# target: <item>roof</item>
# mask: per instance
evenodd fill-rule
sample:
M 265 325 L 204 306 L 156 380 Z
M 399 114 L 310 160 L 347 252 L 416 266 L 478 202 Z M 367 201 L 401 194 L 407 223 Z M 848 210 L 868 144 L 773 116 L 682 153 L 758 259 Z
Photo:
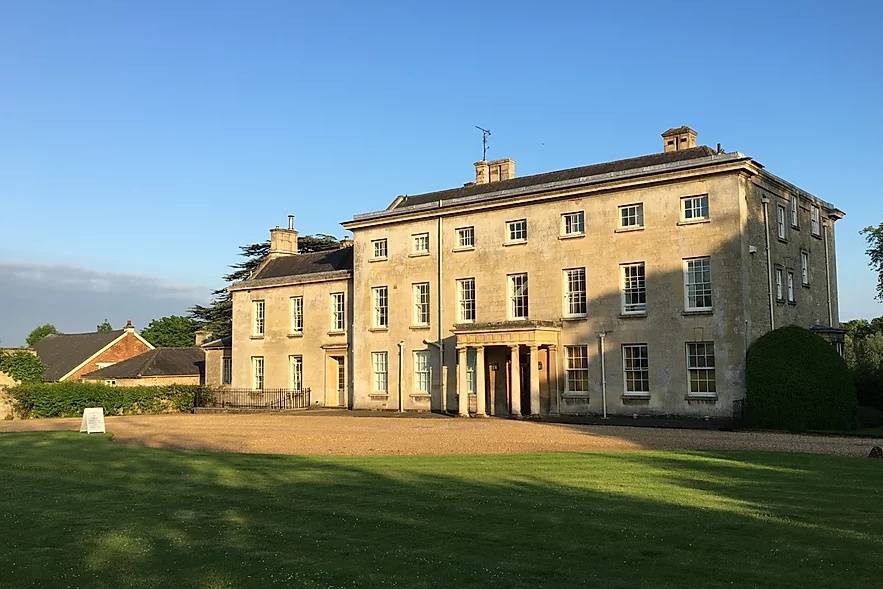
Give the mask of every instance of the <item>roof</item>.
M 670 135 L 674 135 L 684 133 L 692 133 L 696 134 L 696 131 L 688 126 L 679 126 L 681 127 L 671 128 L 665 131 L 661 134 L 664 138 Z
M 57 381 L 125 333 L 124 329 L 105 332 L 101 331 L 75 334 L 49 334 L 33 346 L 43 364 L 45 365 L 44 380 L 49 381 Z
M 255 280 L 320 273 L 344 270 L 353 271 L 353 248 L 349 246 L 335 250 L 282 256 L 270 260 L 253 276 L 248 280 Z
M 676 151 L 656 153 L 637 157 L 544 173 L 520 177 L 484 184 L 472 184 L 457 188 L 404 197 L 392 208 L 395 210 L 428 203 L 473 196 L 500 191 L 569 180 L 590 176 L 672 163 L 716 155 L 717 151 L 707 146 L 699 146 L 694 148 Z
M 204 349 L 232 348 L 232 336 L 227 336 L 220 338 L 214 340 L 203 343 L 200 347 Z
M 205 361 L 204 353 L 200 348 L 194 347 L 184 348 L 157 348 L 143 353 L 128 359 L 94 371 L 83 376 L 88 379 L 133 378 L 170 376 L 186 376 L 199 375 L 201 371 L 199 365 Z

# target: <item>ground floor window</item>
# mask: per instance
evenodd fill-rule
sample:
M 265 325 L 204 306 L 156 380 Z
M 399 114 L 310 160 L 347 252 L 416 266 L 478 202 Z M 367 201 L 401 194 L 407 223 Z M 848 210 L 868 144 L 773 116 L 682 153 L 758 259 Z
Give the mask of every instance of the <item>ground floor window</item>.
M 299 391 L 303 389 L 303 358 L 299 355 L 289 356 L 290 372 L 290 379 L 291 389 Z
M 624 389 L 625 394 L 649 394 L 650 390 L 649 385 L 649 363 L 648 348 L 646 344 L 626 344 L 622 346 L 623 368 L 625 388 Z
M 688 342 L 686 346 L 689 394 L 698 395 L 716 395 L 715 353 L 714 355 L 714 342 Z
M 430 392 L 431 377 L 430 354 L 428 350 L 414 351 L 414 392 L 426 394 Z
M 264 387 L 264 358 L 259 356 L 251 357 L 252 363 L 252 376 L 253 374 L 252 387 L 255 390 L 262 390 Z
M 566 391 L 574 393 L 588 393 L 588 346 L 584 345 L 577 345 L 575 346 L 565 346 L 566 374 Z
M 230 385 L 232 382 L 232 358 L 228 356 L 224 356 L 222 359 L 222 371 L 221 380 L 222 384 L 226 385 Z
M 467 364 L 466 368 L 467 386 L 467 390 L 469 394 L 475 394 L 477 389 L 476 382 L 476 350 L 472 349 L 468 349 L 466 354 Z
M 388 393 L 388 354 L 385 350 L 380 352 L 372 352 L 373 382 L 374 392 L 381 393 Z

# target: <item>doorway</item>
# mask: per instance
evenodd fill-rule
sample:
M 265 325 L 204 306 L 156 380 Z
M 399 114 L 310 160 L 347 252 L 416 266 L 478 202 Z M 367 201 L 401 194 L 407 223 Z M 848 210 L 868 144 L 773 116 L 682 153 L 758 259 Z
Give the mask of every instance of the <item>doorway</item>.
M 343 405 L 346 398 L 346 365 L 345 356 L 341 355 L 333 355 L 327 357 L 326 365 L 325 394 L 324 404 L 328 407 L 338 407 Z

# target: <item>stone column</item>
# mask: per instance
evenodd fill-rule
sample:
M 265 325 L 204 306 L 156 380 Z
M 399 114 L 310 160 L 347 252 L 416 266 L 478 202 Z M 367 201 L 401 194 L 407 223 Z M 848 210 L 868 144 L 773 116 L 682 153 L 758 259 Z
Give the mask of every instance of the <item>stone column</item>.
M 458 404 L 458 412 L 460 416 L 469 416 L 468 395 L 467 368 L 467 354 L 468 348 L 464 347 L 457 347 L 458 361 L 458 373 L 457 382 Z
M 510 399 L 511 403 L 510 410 L 510 415 L 514 417 L 521 416 L 521 397 L 520 372 L 519 345 L 510 345 Z
M 538 365 L 539 361 L 538 345 L 530 345 L 529 364 L 530 392 L 530 415 L 535 416 L 540 416 L 540 394 L 539 371 Z
M 485 368 L 484 346 L 478 346 L 476 349 L 476 364 L 475 369 L 476 373 L 476 412 L 478 416 L 486 416 L 486 397 Z

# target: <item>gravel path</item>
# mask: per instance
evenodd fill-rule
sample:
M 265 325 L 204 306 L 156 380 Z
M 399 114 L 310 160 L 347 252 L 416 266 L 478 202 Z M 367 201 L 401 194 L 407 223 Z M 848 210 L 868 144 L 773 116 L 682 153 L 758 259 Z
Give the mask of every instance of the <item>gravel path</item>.
M 624 451 L 646 449 L 718 450 L 723 449 L 763 450 L 814 453 L 851 456 L 866 456 L 873 445 L 883 446 L 883 439 L 799 435 L 763 432 L 729 432 L 641 427 L 570 425 L 500 419 L 468 419 L 437 416 L 419 417 L 364 417 L 345 414 L 236 414 L 172 415 L 107 417 L 107 429 L 117 442 L 160 447 L 203 449 L 251 453 L 326 455 L 424 455 L 517 453 L 559 451 Z M 0 432 L 65 430 L 78 431 L 80 419 L 45 419 L 41 420 L 0 421 Z

